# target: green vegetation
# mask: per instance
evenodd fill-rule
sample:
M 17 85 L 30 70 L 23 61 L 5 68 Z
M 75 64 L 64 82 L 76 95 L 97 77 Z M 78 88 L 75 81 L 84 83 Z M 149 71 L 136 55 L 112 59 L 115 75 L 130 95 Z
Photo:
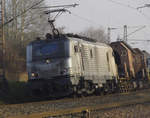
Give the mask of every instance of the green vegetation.
M 8 104 L 12 103 L 11 104 L 15 103 L 19 103 L 31 101 L 33 99 L 27 86 L 27 83 L 23 82 L 19 82 L 9 81 L 8 83 L 8 87 L 3 87 L 5 86 L 1 84 L 2 86 L 0 87 L 2 87 L 0 91 L 0 103 L 3 104 Z
M 28 83 L 24 82 L 14 81 L 10 81 L 3 83 L 5 82 L 0 81 L 0 104 L 17 104 L 30 102 L 34 102 L 41 101 L 49 100 L 51 99 L 47 96 L 33 96 L 31 92 L 30 87 L 29 88 Z

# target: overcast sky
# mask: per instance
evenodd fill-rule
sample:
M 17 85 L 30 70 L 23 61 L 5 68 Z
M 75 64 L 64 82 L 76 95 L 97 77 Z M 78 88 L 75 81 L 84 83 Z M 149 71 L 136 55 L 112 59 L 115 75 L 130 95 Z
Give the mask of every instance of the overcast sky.
M 128 29 L 128 33 L 130 33 L 145 25 L 147 27 L 135 33 L 129 37 L 128 36 L 129 39 L 144 40 L 150 40 L 150 8 L 144 8 L 139 10 L 133 9 L 142 6 L 146 4 L 150 4 L 150 0 L 46 0 L 46 4 L 49 5 L 61 5 L 68 4 L 77 3 L 80 5 L 77 7 L 68 9 L 72 12 L 71 14 L 67 13 L 64 14 L 57 19 L 56 24 L 57 27 L 65 26 L 65 30 L 66 32 L 70 32 L 77 33 L 82 31 L 89 27 L 93 27 L 97 28 L 102 27 L 105 31 L 107 34 L 107 28 L 110 27 L 119 28 L 119 29 L 111 31 L 111 41 L 115 41 L 118 36 L 122 37 L 123 35 L 123 25 L 128 25 L 129 27 L 138 26 L 140 27 L 135 28 L 130 28 Z M 136 44 L 133 44 L 134 42 L 129 41 L 128 43 L 135 47 L 140 47 L 138 48 L 144 49 L 150 52 L 150 42 L 144 41 L 137 41 L 136 40 Z M 111 2 L 114 1 L 116 2 Z

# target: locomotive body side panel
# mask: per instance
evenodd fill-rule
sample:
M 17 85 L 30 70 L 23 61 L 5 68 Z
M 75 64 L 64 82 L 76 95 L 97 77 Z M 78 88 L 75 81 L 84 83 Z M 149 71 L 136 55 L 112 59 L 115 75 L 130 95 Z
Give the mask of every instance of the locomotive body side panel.
M 101 43 L 98 44 L 84 41 L 76 40 L 71 39 L 71 51 L 72 65 L 73 65 L 72 69 L 75 77 L 73 78 L 75 83 L 77 84 L 77 81 L 81 78 L 79 77 L 84 77 L 85 80 L 89 80 L 96 84 L 105 84 L 107 80 L 111 80 L 117 77 L 117 72 L 116 65 L 114 59 L 112 48 L 105 44 L 101 44 Z M 75 81 L 76 79 L 76 83 Z
M 84 73 L 85 79 L 89 80 L 92 79 L 93 79 L 94 83 L 106 83 L 106 80 L 111 80 L 113 75 L 110 69 L 111 68 L 110 66 L 110 62 L 109 58 L 110 58 L 108 50 L 108 48 L 103 46 L 94 46 L 82 45 L 82 52 L 81 52 L 83 56 L 82 59 L 83 57 L 83 62 L 85 63 L 83 63 L 85 66 Z

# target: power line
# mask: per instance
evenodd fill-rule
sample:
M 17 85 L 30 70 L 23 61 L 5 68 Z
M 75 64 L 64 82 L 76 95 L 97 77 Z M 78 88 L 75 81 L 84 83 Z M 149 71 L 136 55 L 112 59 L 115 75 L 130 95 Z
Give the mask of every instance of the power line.
M 25 11 L 17 15 L 6 22 L 3 24 L 6 25 L 11 22 L 18 17 L 19 17 L 26 13 L 33 8 L 38 5 L 42 3 L 44 0 L 42 0 L 38 2 L 33 5 L 25 10 Z
M 127 37 L 128 37 L 133 34 L 145 28 L 147 26 L 143 26 L 139 28 L 132 32 L 127 35 Z
M 79 15 L 72 12 L 71 13 L 72 15 L 79 18 L 80 19 L 89 23 L 93 24 L 93 23 L 100 26 L 100 24 L 98 24 L 95 22 L 91 20 L 84 17 L 80 16 Z
M 132 5 L 129 5 L 119 2 L 112 0 L 106 0 L 115 4 L 117 4 L 121 6 L 129 8 L 135 10 L 142 15 L 149 21 L 150 21 L 150 17 L 140 11 L 136 8 L 131 6 Z
M 140 39 L 129 39 L 129 42 L 138 41 L 145 41 L 150 42 L 150 40 Z
M 40 7 L 36 7 L 31 9 L 35 9 L 48 8 L 55 8 L 64 7 L 62 8 L 75 7 L 79 5 L 80 4 L 78 4 L 74 3 L 76 4 L 66 5 L 60 5 L 52 6 Z
M 142 12 L 138 10 L 137 10 L 140 14 L 144 16 L 146 19 L 150 21 L 150 17 Z
M 146 4 L 143 6 L 137 7 L 137 9 L 145 8 L 148 7 L 146 8 L 150 7 L 150 4 Z
M 124 7 L 128 7 L 128 8 L 132 9 L 136 10 L 134 9 L 137 9 L 129 5 L 119 2 L 112 0 L 107 0 L 107 1 L 120 5 Z

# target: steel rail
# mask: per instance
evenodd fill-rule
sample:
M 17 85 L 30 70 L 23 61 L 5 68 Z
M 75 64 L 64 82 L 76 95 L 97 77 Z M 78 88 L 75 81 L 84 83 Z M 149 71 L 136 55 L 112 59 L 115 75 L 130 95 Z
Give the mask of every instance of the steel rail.
M 126 106 L 135 105 L 139 104 L 148 103 L 150 102 L 150 98 L 142 98 L 144 99 L 139 99 L 133 100 L 122 102 L 117 102 L 109 104 L 106 104 L 94 106 L 83 107 L 68 109 L 61 110 L 55 111 L 46 112 L 40 113 L 36 113 L 29 115 L 24 115 L 12 117 L 7 117 L 10 118 L 46 118 L 59 116 L 70 115 L 68 114 L 82 113 L 84 111 L 88 112 L 86 113 L 90 112 L 89 113 L 93 111 L 108 110 L 115 108 L 126 107 Z
M 31 118 L 28 116 L 31 115 L 38 113 L 38 117 L 39 115 L 39 113 L 51 112 L 52 113 L 55 115 L 56 115 L 61 112 L 64 113 L 65 113 L 68 115 L 64 115 L 64 117 L 68 117 L 81 116 L 85 114 L 85 112 L 79 113 L 81 112 L 77 113 L 77 109 L 73 115 L 72 109 L 70 112 L 72 112 L 72 114 L 68 114 L 66 113 L 70 113 L 66 111 L 74 108 L 75 110 L 76 108 L 78 109 L 93 106 L 102 105 L 110 103 L 110 104 L 116 102 L 121 101 L 123 102 L 129 100 L 139 99 L 146 98 L 146 97 L 150 99 L 150 94 L 146 94 L 149 93 L 150 93 L 150 89 L 143 89 L 145 90 L 141 90 L 132 92 L 122 93 L 110 94 L 103 96 L 94 96 L 79 98 L 67 98 L 58 100 L 48 101 L 36 102 L 20 104 L 4 105 L 0 105 L 0 112 L 1 110 L 0 116 L 2 116 L 6 118 L 9 117 L 11 118 L 15 116 L 22 115 L 23 116 L 19 116 L 20 118 L 24 117 L 23 115 L 29 114 L 28 115 L 27 117 Z M 44 116 L 40 118 L 53 118 L 51 117 L 44 117 Z M 83 109 L 79 110 L 82 111 L 82 110 Z M 34 118 L 36 116 L 32 117 Z M 93 113 L 92 111 L 91 114 Z M 58 112 L 59 110 L 60 112 Z M 59 117 L 61 117 L 60 115 Z M 56 113 L 57 111 L 57 114 Z M 5 114 L 2 114 L 3 113 Z
M 8 106 L 15 107 L 25 105 L 40 104 L 38 105 L 43 104 L 51 104 L 49 103 L 53 104 L 56 103 L 71 102 L 83 101 L 89 99 L 99 99 L 107 97 L 111 97 L 120 96 L 132 95 L 147 91 L 150 92 L 150 89 L 144 89 L 146 90 L 135 91 L 133 92 L 119 93 L 110 94 L 101 96 L 92 96 L 77 98 L 66 98 L 62 99 L 54 100 L 41 101 L 29 102 L 18 104 L 1 104 L 1 106 Z
M 14 104 L 0 105 L 2 107 L 11 107 L 11 108 L 15 107 L 15 108 L 17 107 L 34 105 L 37 104 L 35 105 L 48 104 L 53 104 L 68 103 L 68 102 L 72 103 L 70 102 L 74 103 L 72 102 L 76 103 L 82 101 L 91 100 L 95 99 L 93 100 L 97 100 L 104 99 L 106 97 L 114 97 L 118 96 L 121 97 L 129 95 L 135 95 L 141 93 L 145 93 L 146 91 L 146 93 L 150 92 L 150 89 L 145 89 L 147 90 L 142 90 L 133 92 L 121 93 L 112 94 L 101 96 L 94 96 L 79 98 L 67 98 L 58 100 L 46 101 L 35 102 L 27 103 L 18 104 Z

